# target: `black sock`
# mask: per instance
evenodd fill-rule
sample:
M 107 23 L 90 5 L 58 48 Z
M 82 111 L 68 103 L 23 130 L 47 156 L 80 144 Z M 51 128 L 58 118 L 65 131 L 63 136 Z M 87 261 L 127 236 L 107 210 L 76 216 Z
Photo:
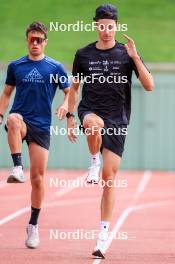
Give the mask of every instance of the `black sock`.
M 22 154 L 20 153 L 14 153 L 16 154 L 11 154 L 13 160 L 14 166 L 22 166 Z
M 29 223 L 29 224 L 36 225 L 37 225 L 37 223 L 39 215 L 41 209 L 31 207 L 31 217 Z

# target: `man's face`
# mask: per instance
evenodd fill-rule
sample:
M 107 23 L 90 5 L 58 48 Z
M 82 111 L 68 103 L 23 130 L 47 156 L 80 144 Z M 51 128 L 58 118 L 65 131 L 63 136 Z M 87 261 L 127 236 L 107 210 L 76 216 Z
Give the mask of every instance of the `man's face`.
M 47 39 L 45 39 L 45 35 L 43 33 L 36 31 L 32 31 L 28 33 L 27 41 L 27 45 L 29 53 L 33 56 L 37 56 L 42 54 L 43 53 L 44 53 L 45 46 L 47 45 Z
M 99 37 L 103 42 L 107 42 L 115 39 L 115 37 L 117 25 L 116 21 L 115 21 L 112 19 L 99 19 L 97 22 L 97 31 L 99 35 Z

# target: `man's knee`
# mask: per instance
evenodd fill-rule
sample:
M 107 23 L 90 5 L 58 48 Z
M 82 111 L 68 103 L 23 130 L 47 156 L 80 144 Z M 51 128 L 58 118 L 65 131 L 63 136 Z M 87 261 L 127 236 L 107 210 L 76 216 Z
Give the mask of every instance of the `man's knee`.
M 116 175 L 118 170 L 117 166 L 107 166 L 109 167 L 104 167 L 102 173 L 102 177 L 105 182 L 110 181 L 115 181 Z
M 21 129 L 22 125 L 21 123 L 22 119 L 22 118 L 23 117 L 18 114 L 12 113 L 14 114 L 10 114 L 8 117 L 7 121 L 7 125 L 8 129 L 17 130 L 17 129 Z
M 44 173 L 35 173 L 37 172 L 31 174 L 31 183 L 32 187 L 36 189 L 41 189 L 39 188 L 43 187 L 44 179 Z
M 90 129 L 93 134 L 95 134 L 99 133 L 104 126 L 104 121 L 99 117 L 95 115 L 90 115 L 92 114 L 88 115 L 87 114 L 87 118 L 86 115 L 83 121 L 83 127 L 86 129 Z

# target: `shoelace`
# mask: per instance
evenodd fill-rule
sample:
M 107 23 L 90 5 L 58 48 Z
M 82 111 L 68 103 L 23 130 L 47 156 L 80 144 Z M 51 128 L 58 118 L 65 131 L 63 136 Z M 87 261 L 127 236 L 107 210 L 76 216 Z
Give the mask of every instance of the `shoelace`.
M 28 231 L 29 235 L 34 234 L 38 234 L 38 230 L 37 227 L 36 227 L 32 225 L 30 227 L 29 225 Z
M 21 172 L 21 168 L 17 167 L 13 167 L 12 169 L 12 173 L 16 173 L 20 170 Z
M 88 169 L 92 171 L 94 174 L 98 169 L 99 171 L 99 168 L 100 164 L 96 165 L 98 164 L 92 164 Z

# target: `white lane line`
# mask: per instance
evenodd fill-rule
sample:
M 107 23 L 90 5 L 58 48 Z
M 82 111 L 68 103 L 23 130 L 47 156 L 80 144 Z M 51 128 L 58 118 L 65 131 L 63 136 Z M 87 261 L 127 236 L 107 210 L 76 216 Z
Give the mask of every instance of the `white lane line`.
M 133 211 L 138 211 L 143 209 L 157 207 L 161 206 L 165 206 L 172 203 L 173 205 L 175 201 L 173 200 L 163 200 L 161 201 L 151 202 L 137 205 L 133 207 Z
M 117 220 L 115 224 L 113 229 L 112 230 L 108 240 L 106 244 L 105 251 L 107 251 L 116 235 L 119 231 L 121 227 L 124 223 L 128 217 L 134 209 L 134 206 L 136 202 L 139 198 L 142 193 L 143 193 L 151 178 L 151 172 L 149 171 L 145 171 L 139 183 L 135 193 L 134 197 L 131 202 L 131 205 L 126 208 L 121 214 Z M 93 264 L 99 264 L 101 261 L 101 259 L 95 259 L 93 262 Z
M 152 174 L 152 172 L 147 170 L 146 172 L 145 170 L 142 180 L 141 179 L 140 184 L 138 186 L 136 193 L 140 194 L 143 193 L 151 178 Z
M 71 185 L 72 186 L 70 186 L 63 188 L 62 188 L 56 192 L 55 193 L 54 195 L 57 196 L 62 196 L 66 194 L 67 193 L 68 193 L 77 188 L 85 186 L 84 184 L 83 186 L 83 181 L 85 181 L 85 179 L 84 179 L 87 174 L 88 173 L 84 173 L 83 175 L 71 180 Z M 70 181 L 70 179 L 66 179 L 65 181 L 67 182 Z M 77 183 L 79 184 L 77 187 Z
M 43 204 L 43 208 L 50 208 L 60 206 L 78 205 L 80 204 L 96 202 L 98 201 L 98 197 L 94 198 L 90 198 L 78 199 L 72 199 L 59 201 L 55 201 Z M 0 220 L 0 226 L 28 212 L 32 209 L 31 208 L 29 205 L 29 207 L 25 207 L 20 209 L 15 212 Z
M 134 211 L 138 211 L 146 208 L 150 208 L 162 206 L 165 206 L 171 203 L 174 204 L 174 201 L 172 200 L 165 200 L 161 201 L 153 202 L 137 205 L 137 206 L 130 207 L 124 210 L 122 214 L 118 220 L 118 224 L 116 226 L 117 232 L 116 230 L 116 234 L 120 228 L 127 217 L 128 215 Z M 67 206 L 83 204 L 87 203 L 98 202 L 98 198 L 87 198 L 83 199 L 77 199 L 71 200 L 73 199 L 67 200 L 57 201 L 48 203 L 43 205 L 43 208 L 50 208 L 54 207 Z M 26 213 L 30 211 L 31 208 L 29 207 L 24 207 L 19 210 L 0 220 L 0 225 L 2 225 L 12 220 L 17 217 Z M 94 263 L 98 263 L 100 262 L 96 262 Z
M 4 218 L 0 220 L 0 225 L 2 225 L 16 218 L 17 217 L 21 216 L 21 215 L 30 211 L 30 207 L 27 206 L 27 207 L 22 208 L 11 214 Z M 74 189 L 77 188 L 76 185 L 75 187 L 67 188 L 62 189 L 56 192 L 55 195 L 61 197 L 59 196 L 64 196 L 66 194 L 70 192 Z M 143 178 L 143 179 L 145 185 L 145 187 L 148 182 L 148 181 L 144 180 L 146 179 L 144 178 L 149 176 L 145 176 L 145 171 Z M 84 174 L 80 177 L 78 177 L 74 180 L 84 178 L 85 176 L 85 174 Z M 140 185 L 142 181 L 142 180 L 141 180 Z
M 12 220 L 21 215 L 22 215 L 31 210 L 31 207 L 25 207 L 23 208 L 22 208 L 9 215 L 8 216 L 1 219 L 0 221 L 0 225 L 2 225 Z
M 0 220 L 0 226 L 20 216 L 30 211 L 31 209 L 32 208 L 28 206 L 23 208 L 22 208 L 7 216 L 1 219 Z M 63 196 L 68 193 L 72 191 L 73 189 L 77 188 L 76 185 L 75 187 L 67 188 L 66 188 L 62 190 L 60 190 L 54 193 L 56 197 L 57 196 Z M 76 178 L 77 179 L 82 178 L 86 175 L 84 173 L 83 175 Z
M 130 205 L 132 206 L 132 205 L 136 203 L 140 196 L 144 191 L 150 181 L 152 174 L 152 172 L 147 170 L 146 170 L 143 175 L 141 180 L 138 185 L 134 196 L 132 200 Z
M 124 222 L 127 218 L 132 212 L 142 210 L 148 208 L 153 208 L 157 207 L 166 206 L 172 203 L 173 204 L 174 204 L 174 200 L 164 200 L 162 201 L 152 202 L 138 205 L 131 207 L 126 208 L 120 216 L 112 232 L 115 232 L 114 236 L 113 233 L 110 237 L 106 247 L 106 251 L 109 248 L 112 242 L 113 238 L 115 238 L 116 235 L 123 224 Z M 93 264 L 99 264 L 101 260 L 99 259 L 97 259 L 93 261 Z

